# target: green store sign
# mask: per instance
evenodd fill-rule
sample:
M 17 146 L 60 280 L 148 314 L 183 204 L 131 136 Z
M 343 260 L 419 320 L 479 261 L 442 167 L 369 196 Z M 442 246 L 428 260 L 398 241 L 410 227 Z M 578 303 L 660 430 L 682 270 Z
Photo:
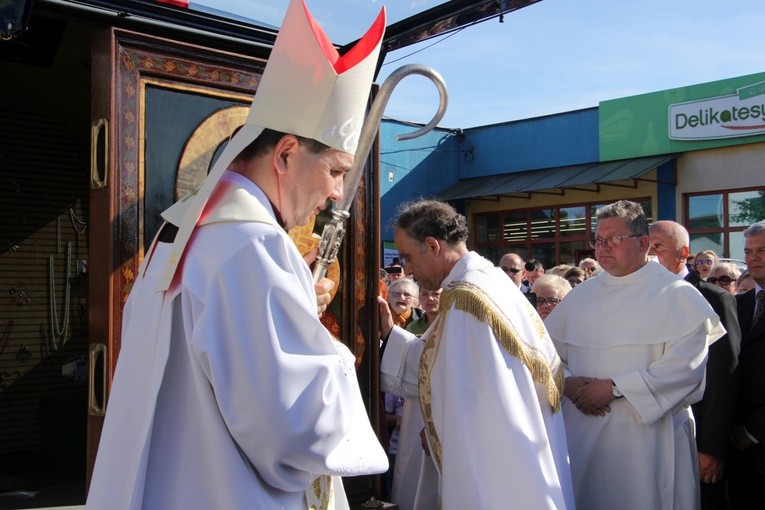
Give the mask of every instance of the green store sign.
M 688 151 L 765 141 L 765 73 L 752 75 L 614 100 L 601 102 L 599 108 L 599 127 L 600 157 L 601 161 Z

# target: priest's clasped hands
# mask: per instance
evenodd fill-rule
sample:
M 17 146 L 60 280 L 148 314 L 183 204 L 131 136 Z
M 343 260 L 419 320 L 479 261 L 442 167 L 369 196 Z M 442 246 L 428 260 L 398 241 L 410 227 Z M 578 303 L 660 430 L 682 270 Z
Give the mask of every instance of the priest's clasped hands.
M 591 377 L 573 376 L 565 379 L 564 395 L 576 406 L 578 410 L 585 414 L 590 415 L 604 416 L 611 411 L 610 402 L 616 398 L 613 393 L 613 381 L 610 379 L 600 379 Z

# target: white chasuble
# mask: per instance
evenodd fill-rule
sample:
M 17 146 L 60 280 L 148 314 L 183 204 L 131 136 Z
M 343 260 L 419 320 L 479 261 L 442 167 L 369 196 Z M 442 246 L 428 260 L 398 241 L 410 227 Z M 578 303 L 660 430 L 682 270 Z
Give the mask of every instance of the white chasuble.
M 473 251 L 457 263 L 444 282 L 438 318 L 423 336 L 425 347 L 417 360 L 416 337 L 395 327 L 388 340 L 381 367 L 383 383 L 391 387 L 418 388 L 430 453 L 439 474 L 440 505 L 443 510 L 473 508 L 559 509 L 574 508 L 563 418 L 558 408 L 562 393 L 563 367 L 540 319 L 521 292 L 501 270 Z
M 229 172 L 221 185 L 224 192 L 212 200 L 202 224 L 195 231 L 183 259 L 180 275 L 167 292 L 155 292 L 170 251 L 165 243 L 157 243 L 142 278 L 137 279 L 124 311 L 122 344 L 87 504 L 89 509 L 283 509 L 329 508 L 348 509 L 340 477 L 379 473 L 387 470 L 387 458 L 372 429 L 360 393 L 352 352 L 332 338 L 317 317 L 315 293 L 311 273 L 288 234 L 276 224 L 271 207 L 262 191 L 244 177 Z

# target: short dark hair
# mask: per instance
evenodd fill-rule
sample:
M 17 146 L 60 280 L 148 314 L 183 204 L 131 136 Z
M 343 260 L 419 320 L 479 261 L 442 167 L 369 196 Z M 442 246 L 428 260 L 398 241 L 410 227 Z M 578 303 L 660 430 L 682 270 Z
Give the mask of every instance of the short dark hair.
M 262 133 L 246 147 L 236 156 L 235 161 L 247 161 L 266 154 L 269 150 L 273 149 L 280 140 L 289 133 L 281 132 L 269 129 L 264 129 Z M 310 138 L 293 135 L 297 138 L 300 144 L 305 145 L 308 151 L 312 153 L 320 153 L 331 148 L 329 146 Z
M 431 236 L 445 241 L 450 244 L 465 243 L 468 237 L 468 231 L 465 217 L 457 212 L 455 208 L 449 204 L 435 200 L 420 200 L 403 204 L 399 209 L 399 215 L 393 227 L 404 230 L 412 237 L 419 242 L 424 242 L 425 238 Z
M 527 271 L 535 271 L 544 270 L 542 262 L 536 259 L 533 258 L 524 263 L 524 269 Z

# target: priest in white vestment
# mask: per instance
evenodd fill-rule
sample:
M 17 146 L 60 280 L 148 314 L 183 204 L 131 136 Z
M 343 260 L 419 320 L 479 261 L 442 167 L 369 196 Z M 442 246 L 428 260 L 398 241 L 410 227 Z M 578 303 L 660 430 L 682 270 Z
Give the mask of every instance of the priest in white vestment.
M 432 461 L 423 451 L 420 434 L 424 427 L 418 396 L 417 388 L 397 385 L 396 390 L 410 393 L 398 395 L 405 398 L 398 438 L 398 448 L 394 468 L 392 492 L 390 500 L 402 510 L 411 510 L 419 508 L 424 510 L 438 508 L 438 476 Z M 441 290 L 431 290 L 420 287 L 419 304 L 424 312 L 422 316 L 406 326 L 406 330 L 418 336 L 424 334 L 437 317 L 440 300 Z M 383 378 L 383 391 L 392 390 L 386 384 L 391 379 Z M 415 349 L 425 345 L 422 341 Z
M 620 201 L 599 209 L 594 243 L 597 259 L 604 272 L 588 279 L 567 295 L 544 321 L 568 371 L 563 404 L 577 507 L 595 510 L 639 510 L 652 509 L 693 510 L 700 507 L 698 466 L 691 405 L 703 395 L 708 346 L 726 333 L 717 316 L 696 288 L 647 258 L 649 243 L 647 220 L 640 205 L 629 201 Z
M 289 509 L 349 509 L 340 477 L 386 472 L 387 458 L 372 429 L 359 389 L 352 352 L 333 338 L 319 320 L 317 304 L 321 307 L 310 268 L 285 230 L 306 223 L 330 201 L 342 199 L 344 174 L 351 168 L 385 23 L 384 11 L 348 60 L 339 56 L 300 0 L 292 0 L 245 125 L 232 137 L 199 191 L 162 214 L 168 221 L 148 251 L 124 310 L 120 352 L 87 502 L 88 510 Z
M 564 424 L 559 408 L 564 370 L 541 320 L 522 293 L 498 267 L 466 247 L 467 229 L 465 218 L 446 203 L 426 200 L 404 206 L 397 220 L 394 239 L 406 271 L 427 288 L 442 288 L 438 317 L 421 339 L 393 325 L 385 301 L 381 299 L 382 333 L 388 338 L 381 366 L 383 385 L 405 395 L 418 395 L 425 427 L 429 454 L 437 472 L 441 510 L 487 509 L 574 509 Z

